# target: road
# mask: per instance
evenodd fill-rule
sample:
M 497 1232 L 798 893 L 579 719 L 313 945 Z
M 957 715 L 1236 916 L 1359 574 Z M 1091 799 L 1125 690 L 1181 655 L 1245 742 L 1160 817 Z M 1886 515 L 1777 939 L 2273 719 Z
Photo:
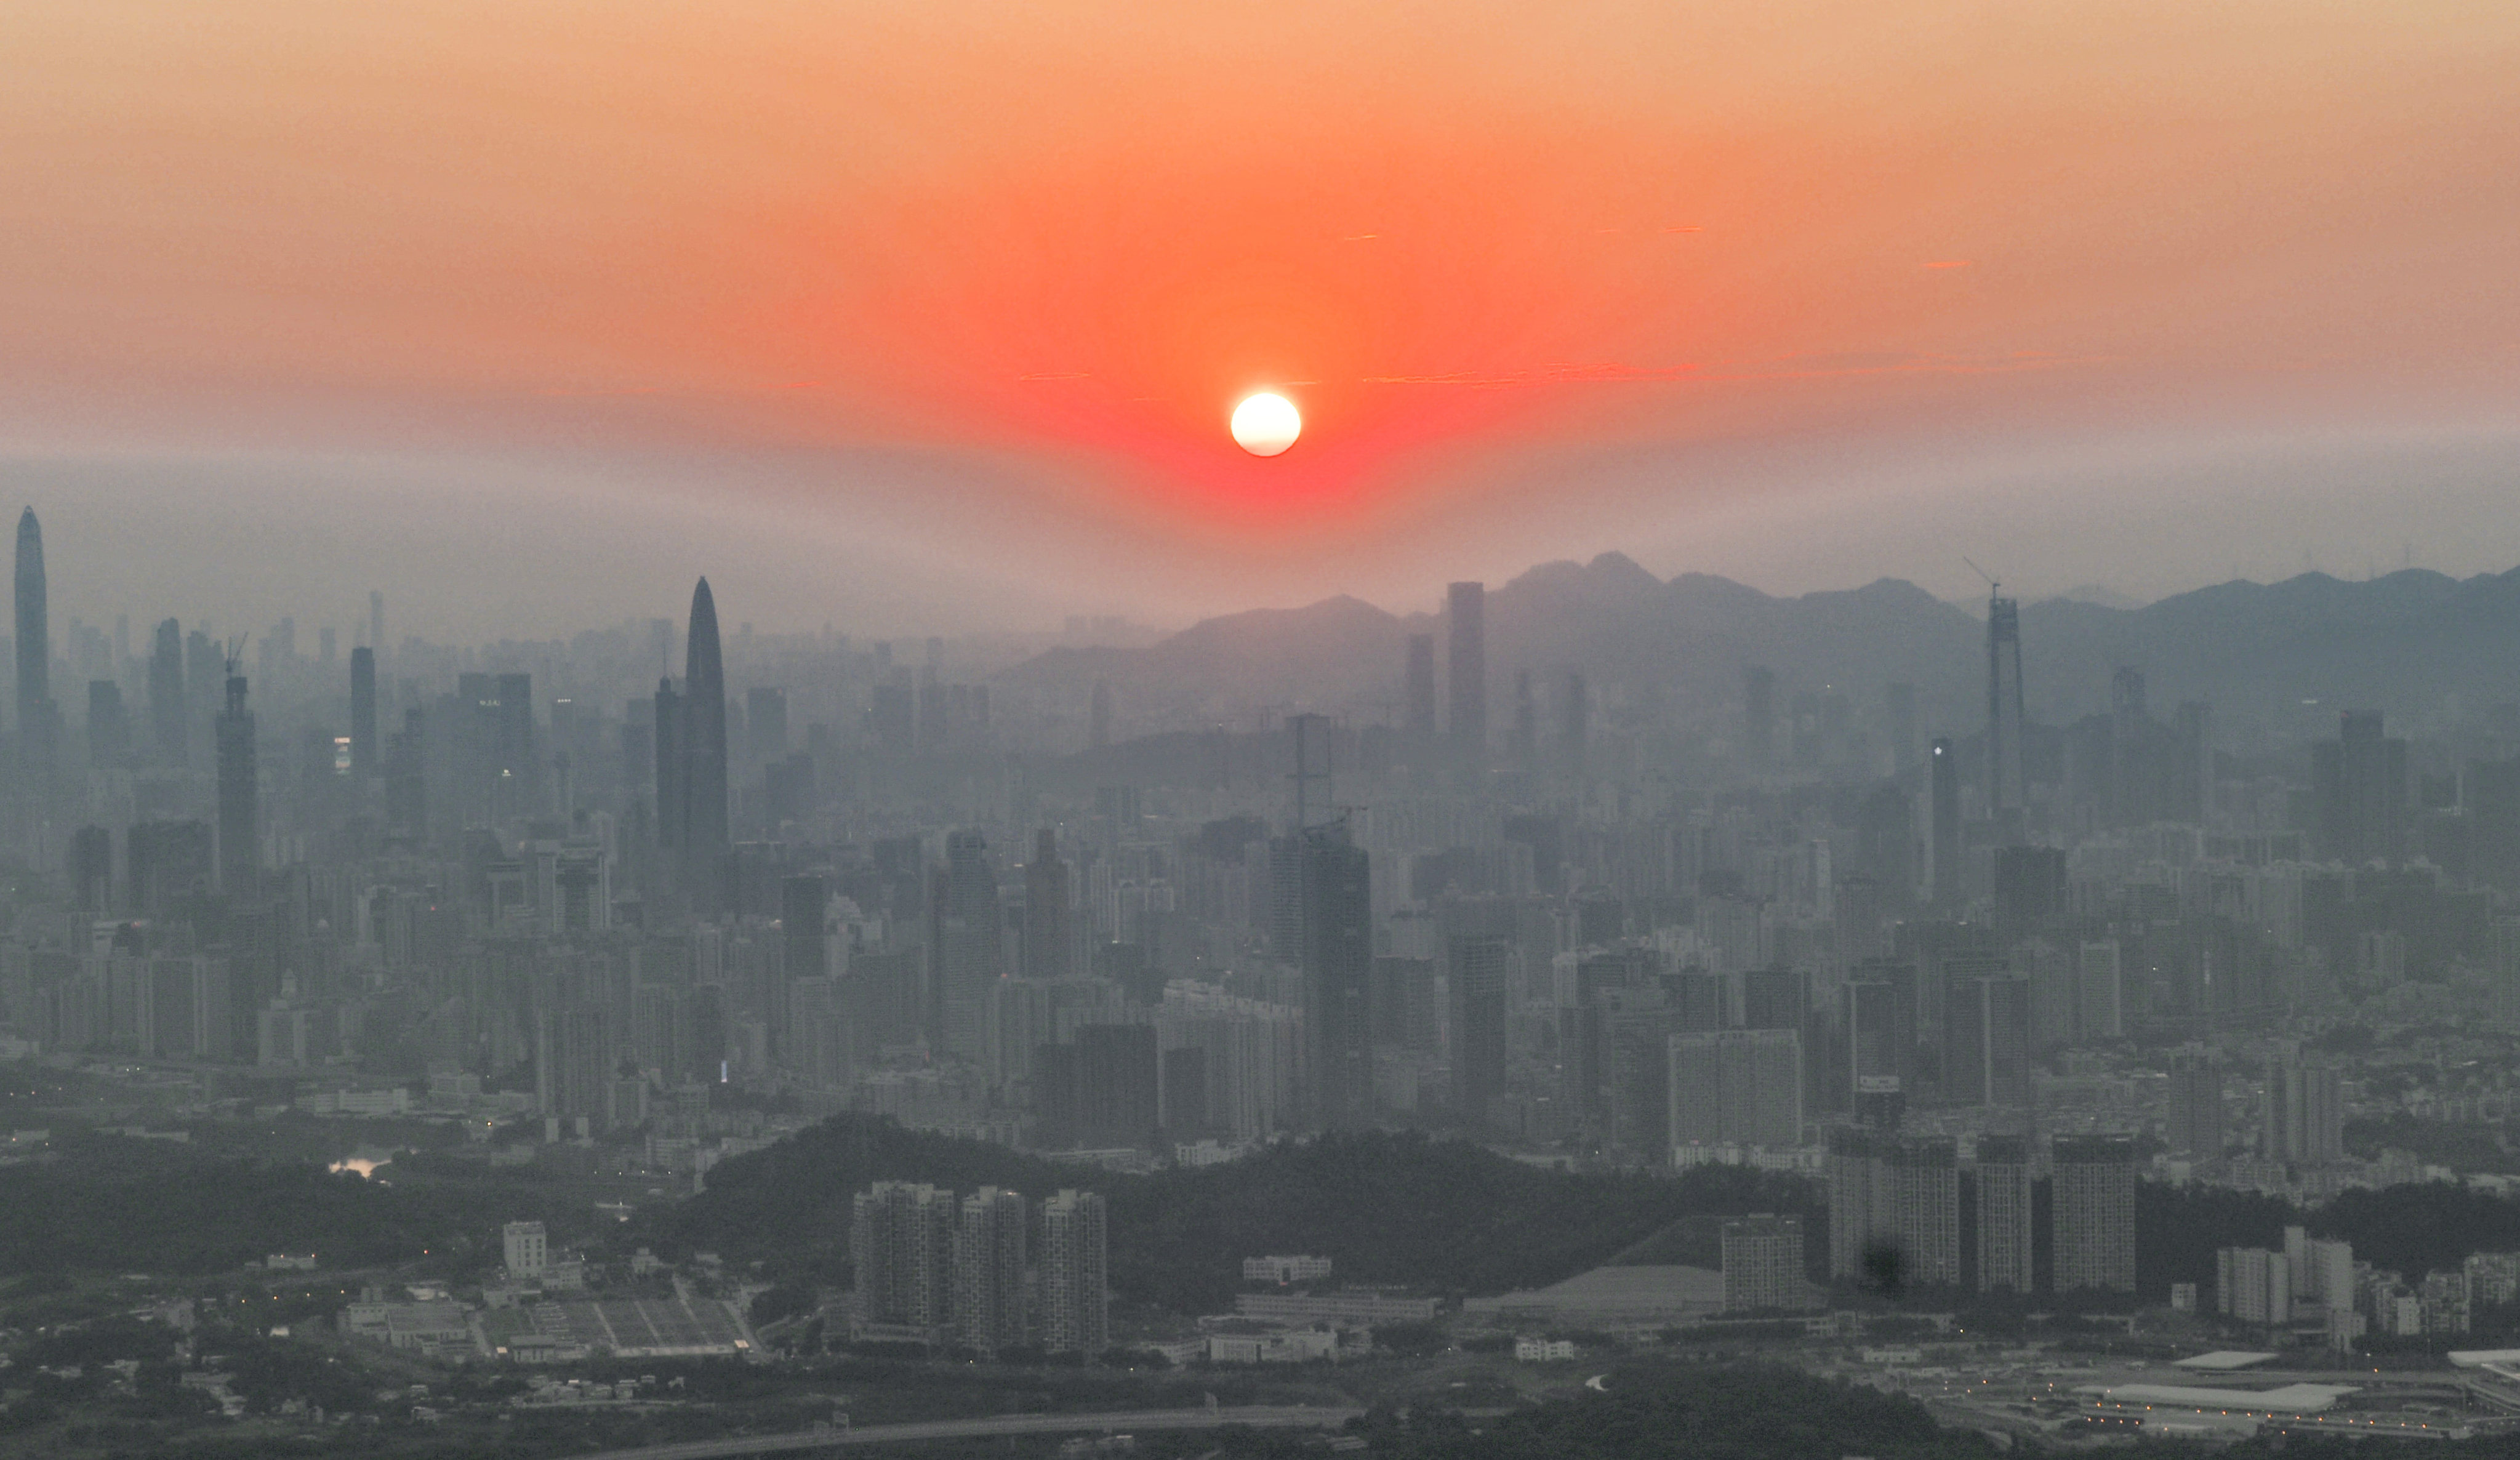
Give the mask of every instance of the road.
M 1199 1430 L 1238 1424 L 1258 1428 L 1336 1428 L 1364 1413 L 1358 1408 L 1310 1406 L 1229 1406 L 1208 1408 L 1064 1414 L 1022 1414 L 972 1419 L 886 1425 L 696 1441 L 589 1453 L 576 1460 L 711 1460 L 715 1457 L 765 1455 L 845 1446 L 1034 1434 Z

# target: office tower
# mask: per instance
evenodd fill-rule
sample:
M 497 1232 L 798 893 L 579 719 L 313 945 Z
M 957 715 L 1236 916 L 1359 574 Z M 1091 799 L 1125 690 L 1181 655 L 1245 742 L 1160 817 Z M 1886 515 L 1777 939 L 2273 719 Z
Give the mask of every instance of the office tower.
M 1800 1218 L 1761 1213 L 1725 1221 L 1721 1228 L 1722 1305 L 1725 1312 L 1792 1311 L 1814 1307 L 1816 1296 L 1805 1275 L 1803 1231 Z
M 990 1359 L 1003 1350 L 1024 1346 L 1026 1339 L 1026 1206 L 1019 1194 L 986 1185 L 962 1201 L 953 1246 L 953 1321 L 958 1345 Z
M 41 532 L 31 505 L 22 512 L 18 530 L 15 571 L 15 637 L 17 668 L 17 726 L 25 764 L 39 773 L 49 773 L 55 764 L 51 697 L 49 693 L 49 639 L 48 599 Z
M 1160 1119 L 1165 1136 L 1173 1141 L 1192 1140 L 1206 1133 L 1209 1127 L 1208 1072 L 1204 1047 L 1192 1046 L 1163 1050 L 1160 1055 Z
M 1025 902 L 1021 943 L 1022 974 L 1027 979 L 1046 981 L 1068 979 L 1072 973 L 1072 921 L 1069 867 L 1058 852 L 1055 833 L 1049 828 L 1038 829 L 1033 854 L 1025 868 Z
M 1754 1029 L 1801 1029 L 1806 1028 L 1809 1012 L 1808 981 L 1801 971 L 1783 967 L 1750 970 L 1742 975 L 1742 1027 Z
M 1675 1152 L 1688 1146 L 1734 1145 L 1780 1149 L 1802 1144 L 1804 1076 L 1800 1032 L 1786 1028 L 1680 1031 L 1667 1036 L 1669 1140 Z
M 1933 740 L 1928 756 L 1929 763 L 1931 856 L 1930 873 L 1934 907 L 1947 913 L 1955 912 L 1966 902 L 1966 882 L 1962 861 L 1958 761 L 1953 742 L 1947 737 Z
M 1918 757 L 1916 703 L 1916 687 L 1912 682 L 1899 681 L 1887 684 L 1885 695 L 1888 714 L 1892 769 L 1894 774 L 1904 777 L 1915 764 Z
M 940 1342 L 952 1321 L 954 1240 L 959 1210 L 951 1191 L 904 1181 L 880 1181 L 852 1198 L 850 1252 L 855 1284 L 853 1333 L 858 1337 L 897 1338 L 931 1344 Z
M 219 884 L 232 905 L 242 906 L 254 901 L 258 890 L 259 855 L 258 780 L 255 718 L 247 707 L 248 682 L 231 658 L 225 690 L 225 707 L 215 722 L 217 785 Z
M 542 762 L 535 731 L 534 706 L 530 673 L 505 672 L 495 676 L 492 701 L 487 707 L 490 714 L 490 761 L 487 767 L 492 791 L 491 803 L 494 822 L 540 814 L 544 809 L 542 798 Z
M 1451 1062 L 1455 1106 L 1462 1123 L 1473 1129 L 1483 1128 L 1496 1118 L 1506 1087 L 1508 991 L 1511 949 L 1508 938 L 1493 935 L 1467 935 L 1448 938 L 1446 963 L 1453 1044 Z
M 1304 1033 L 1311 1123 L 1318 1129 L 1360 1129 L 1372 1125 L 1371 983 L 1372 955 L 1372 918 L 1368 852 L 1352 844 L 1344 821 L 1296 831 L 1296 874 Z
M 418 707 L 406 709 L 402 731 L 390 738 L 385 748 L 386 811 L 387 825 L 397 835 L 415 842 L 425 836 L 427 828 L 427 803 L 424 753 L 426 713 Z
M 353 648 L 350 660 L 351 741 L 351 775 L 362 784 L 380 772 L 376 672 L 376 652 L 372 647 Z
M 1997 976 L 1960 975 L 1950 980 L 1945 1006 L 1944 1093 L 1947 1103 L 2013 1109 L 2026 1108 L 2030 1104 L 2031 980 L 2009 974 Z
M 112 836 L 107 827 L 88 824 L 77 829 L 71 837 L 67 868 L 75 908 L 81 912 L 101 916 L 111 911 L 112 883 Z
M 1986 1135 L 1977 1142 L 1976 1206 L 1978 1291 L 1985 1292 L 2006 1289 L 2027 1297 L 2034 1289 L 2034 1237 L 2032 1157 L 2030 1142 L 2022 1136 Z
M 1767 665 L 1747 664 L 1743 668 L 1745 717 L 1744 722 L 1744 746 L 1751 763 L 1764 764 L 1772 757 L 1776 736 L 1775 713 L 1775 673 Z
M 178 619 L 168 618 L 157 626 L 149 672 L 149 706 L 154 751 L 159 762 L 169 765 L 181 765 L 186 757 L 188 737 L 182 633 Z
M 2174 1053 L 2169 1077 L 2169 1096 L 2165 1142 L 2171 1154 L 2219 1161 L 2226 1145 L 2222 1070 L 2209 1051 L 2192 1044 Z
M 680 790 L 687 803 L 682 822 L 688 839 L 684 851 L 687 872 L 697 902 L 714 911 L 720 899 L 726 859 L 731 849 L 726 697 L 717 616 L 708 582 L 703 576 L 696 586 L 691 605 L 685 662 L 685 697 L 679 724 L 683 768 Z
M 2293 1287 L 2291 1265 L 2284 1254 L 2263 1249 L 2223 1248 L 2217 1254 L 2217 1310 L 2242 1322 L 2272 1327 L 2289 1324 L 2292 1318 Z
M 119 684 L 111 678 L 89 681 L 88 692 L 87 735 L 90 765 L 100 769 L 118 767 L 127 763 L 130 757 L 130 726 Z
M 1885 919 L 1905 918 L 1913 905 L 1919 881 L 1912 796 L 1896 784 L 1882 784 L 1867 796 L 1858 813 L 1856 872 L 1871 878 L 1879 892 L 1879 911 Z
M 2405 856 L 2408 795 L 2408 747 L 2406 740 L 2385 737 L 2379 711 L 2346 711 L 2341 716 L 2339 738 L 2312 744 L 2312 789 L 2317 811 L 2319 850 L 2326 856 L 2354 867 L 2376 861 L 2396 862 Z
M 1912 966 L 1872 959 L 1857 967 L 1841 989 L 1842 1012 L 1839 1023 L 1846 1048 L 1842 1092 L 1853 1109 L 1865 1094 L 1901 1096 L 1912 1072 L 1916 1047 L 1915 974 Z
M 785 975 L 789 980 L 827 977 L 834 973 L 827 945 L 826 913 L 829 891 L 827 879 L 819 873 L 802 873 L 784 878 L 781 887 L 782 940 L 784 945 Z
M 1450 737 L 1456 755 L 1466 768 L 1483 768 L 1488 744 L 1484 640 L 1484 585 L 1478 582 L 1455 582 L 1448 589 Z
M 1423 747 L 1433 744 L 1436 733 L 1436 677 L 1435 643 L 1433 634 L 1412 634 L 1407 641 L 1404 691 L 1404 731 L 1413 746 Z
M 380 590 L 372 590 L 369 597 L 368 633 L 368 645 L 380 655 L 383 654 L 387 647 L 384 638 L 384 609 L 383 596 Z
M 1089 708 L 1089 748 L 1102 749 L 1110 744 L 1113 720 L 1113 704 L 1111 691 L 1106 681 L 1098 679 L 1092 687 Z
M 2054 1291 L 2063 1294 L 2086 1290 L 2133 1293 L 2137 1286 L 2136 1242 L 2137 1156 L 2134 1141 L 2123 1137 L 2058 1137 L 2051 1143 L 2052 1190 L 2051 1220 Z
M 2342 1160 L 2343 1103 L 2339 1072 L 2315 1056 L 2304 1057 L 2297 1042 L 2284 1041 L 2267 1063 L 2262 1107 L 2262 1153 L 2267 1159 L 2301 1164 L 2322 1164 Z
M 1040 1282 L 1042 1296 L 1041 1347 L 1049 1354 L 1076 1353 L 1091 1358 L 1109 1348 L 1107 1225 L 1105 1200 L 1101 1193 L 1063 1189 L 1043 1203 Z
M 689 844 L 689 802 L 685 793 L 687 769 L 684 746 L 686 730 L 683 696 L 676 689 L 670 677 L 660 678 L 652 703 L 656 842 L 660 847 L 679 852 Z
M 2025 806 L 2025 744 L 2026 711 L 2022 677 L 2017 600 L 2002 597 L 1991 589 L 1987 637 L 1988 670 L 1988 804 L 1991 815 L 2001 818 Z
M 992 987 L 1002 978 L 1004 918 L 983 834 L 972 829 L 948 833 L 945 863 L 930 873 L 928 943 L 929 971 L 928 1034 L 931 1048 L 976 1061 L 983 1052 L 986 1011 Z

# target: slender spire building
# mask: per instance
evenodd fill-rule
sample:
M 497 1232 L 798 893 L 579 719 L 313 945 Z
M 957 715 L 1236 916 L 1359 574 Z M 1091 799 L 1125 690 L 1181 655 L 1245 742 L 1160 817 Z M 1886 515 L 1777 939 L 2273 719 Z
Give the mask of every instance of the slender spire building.
M 52 707 L 49 690 L 49 638 L 48 600 L 42 539 L 38 521 L 30 506 L 23 511 L 18 527 L 15 571 L 15 620 L 17 726 L 29 765 L 48 771 L 53 763 Z
M 682 748 L 686 771 L 683 792 L 689 803 L 686 818 L 689 854 L 700 887 L 713 889 L 721 863 L 730 849 L 729 776 L 726 696 L 718 620 L 708 581 L 703 576 L 697 584 L 691 606 L 687 641 Z
M 2025 805 L 2025 707 L 2017 601 L 1991 590 L 1987 635 L 1988 668 L 1988 809 L 1994 817 L 2017 811 Z

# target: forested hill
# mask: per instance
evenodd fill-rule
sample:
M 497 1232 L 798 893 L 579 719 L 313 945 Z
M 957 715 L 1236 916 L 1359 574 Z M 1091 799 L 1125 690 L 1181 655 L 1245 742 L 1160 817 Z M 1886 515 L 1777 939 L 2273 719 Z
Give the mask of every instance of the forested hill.
M 676 1253 L 705 1249 L 784 1277 L 833 1282 L 845 1277 L 849 1198 L 877 1179 L 923 1180 L 967 1193 L 984 1183 L 1012 1187 L 1033 1198 L 1063 1187 L 1101 1190 L 1110 1204 L 1111 1282 L 1121 1296 L 1184 1311 L 1213 1310 L 1238 1289 L 1240 1258 L 1274 1252 L 1331 1255 L 1346 1282 L 1402 1284 L 1434 1294 L 1491 1294 L 1554 1282 L 1601 1262 L 1684 1217 L 1764 1210 L 1802 1211 L 1810 1201 L 1805 1183 L 1745 1170 L 1706 1167 L 1681 1180 L 1552 1171 L 1519 1163 L 1469 1144 L 1389 1133 L 1340 1135 L 1282 1144 L 1226 1165 L 1131 1176 L 1050 1163 L 987 1144 L 908 1131 L 880 1118 L 843 1116 L 710 1170 L 707 1191 L 654 1217 L 653 1239 Z

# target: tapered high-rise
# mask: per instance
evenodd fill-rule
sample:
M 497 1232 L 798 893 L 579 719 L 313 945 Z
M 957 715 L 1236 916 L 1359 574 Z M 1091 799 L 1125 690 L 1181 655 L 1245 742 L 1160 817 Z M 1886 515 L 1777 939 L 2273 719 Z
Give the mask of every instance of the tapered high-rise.
M 23 511 L 18 528 L 15 570 L 16 723 L 29 765 L 48 770 L 51 764 L 48 598 L 40 525 L 30 506 Z
M 710 586 L 704 576 L 697 584 L 691 606 L 687 639 L 683 749 L 687 769 L 685 793 L 689 799 L 688 828 L 691 851 L 696 859 L 723 858 L 730 846 L 729 777 L 725 683 L 718 621 Z

